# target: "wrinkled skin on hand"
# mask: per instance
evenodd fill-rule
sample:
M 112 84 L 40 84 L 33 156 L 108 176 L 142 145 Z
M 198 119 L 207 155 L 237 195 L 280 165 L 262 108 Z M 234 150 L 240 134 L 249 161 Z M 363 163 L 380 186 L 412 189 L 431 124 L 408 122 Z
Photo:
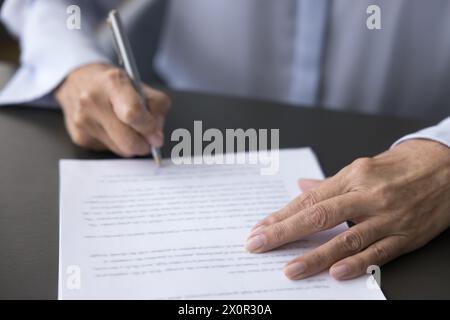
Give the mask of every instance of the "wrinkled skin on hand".
M 328 269 L 333 277 L 340 280 L 353 278 L 365 273 L 369 265 L 382 265 L 399 256 L 421 247 L 450 226 L 450 148 L 439 143 L 427 140 L 416 139 L 404 142 L 387 151 L 372 158 L 358 159 L 333 176 L 323 181 L 300 180 L 299 183 L 304 192 L 284 207 L 265 218 L 253 228 L 247 240 L 246 248 L 251 252 L 261 253 L 348 221 L 355 222 L 354 226 L 317 248 L 288 262 L 284 269 L 285 275 L 291 279 L 302 279 Z
M 163 131 L 164 119 L 169 109 L 171 103 L 169 97 L 164 93 L 143 85 L 145 101 L 141 100 L 124 70 L 112 66 L 103 64 L 89 64 L 81 67 L 71 72 L 59 87 L 55 90 L 54 95 L 63 110 L 66 126 L 72 141 L 79 146 L 95 150 L 109 150 L 123 157 L 130 157 L 150 154 L 151 146 L 160 147 L 163 143 Z

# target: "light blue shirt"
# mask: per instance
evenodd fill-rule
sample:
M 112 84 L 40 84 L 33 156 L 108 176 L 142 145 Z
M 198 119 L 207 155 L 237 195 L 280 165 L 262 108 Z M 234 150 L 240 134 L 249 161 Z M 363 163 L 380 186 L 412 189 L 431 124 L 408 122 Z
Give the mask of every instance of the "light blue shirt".
M 220 0 L 171 0 L 154 64 L 155 68 L 172 88 L 261 98 L 312 107 L 317 105 L 336 110 L 354 110 L 372 113 L 384 113 L 434 118 L 448 116 L 450 97 L 447 93 L 450 55 L 450 32 L 447 24 L 450 19 L 450 7 L 447 0 L 422 1 L 354 0 L 242 0 L 238 1 Z M 96 35 L 97 25 L 104 19 L 106 11 L 122 1 L 99 0 L 95 1 L 81 0 L 6 0 L 0 15 L 10 30 L 21 39 L 21 68 L 0 95 L 0 104 L 27 103 L 47 105 L 52 101 L 50 94 L 71 70 L 88 63 L 109 61 L 109 53 L 98 48 Z M 450 117 L 436 126 L 406 137 L 432 139 L 450 146 Z M 366 30 L 367 6 L 375 2 L 383 9 L 383 29 L 374 31 Z M 83 16 L 83 30 L 68 30 L 65 26 L 67 15 L 66 9 L 69 4 L 80 4 Z M 409 25 L 408 15 L 422 14 L 430 32 L 423 33 L 421 21 Z M 145 4 L 145 10 L 151 10 L 150 1 L 128 1 L 123 8 Z M 431 44 L 435 46 L 432 51 L 427 46 Z

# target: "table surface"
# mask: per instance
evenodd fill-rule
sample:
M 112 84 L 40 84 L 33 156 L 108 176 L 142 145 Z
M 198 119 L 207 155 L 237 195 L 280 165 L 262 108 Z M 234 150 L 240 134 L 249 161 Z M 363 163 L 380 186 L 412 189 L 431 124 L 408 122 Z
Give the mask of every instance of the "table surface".
M 0 108 L 0 299 L 56 299 L 58 283 L 59 200 L 58 183 L 58 161 L 63 158 L 83 159 L 110 158 L 115 157 L 107 153 L 100 154 L 87 151 L 73 145 L 65 130 L 61 113 L 57 110 L 17 107 Z M 173 107 L 168 119 L 166 129 L 167 134 L 178 128 L 186 128 L 192 132 L 194 120 L 203 120 L 203 128 L 217 128 L 221 130 L 228 128 L 280 128 L 280 148 L 311 146 L 316 153 L 326 175 L 332 175 L 357 157 L 374 155 L 388 148 L 397 138 L 431 124 L 415 120 L 326 111 L 319 108 L 310 109 L 283 105 L 275 103 L 172 91 Z M 381 276 L 382 289 L 388 299 L 450 299 L 450 228 L 421 249 L 401 257 L 382 267 Z M 162 150 L 165 155 L 169 154 L 173 144 L 169 142 Z

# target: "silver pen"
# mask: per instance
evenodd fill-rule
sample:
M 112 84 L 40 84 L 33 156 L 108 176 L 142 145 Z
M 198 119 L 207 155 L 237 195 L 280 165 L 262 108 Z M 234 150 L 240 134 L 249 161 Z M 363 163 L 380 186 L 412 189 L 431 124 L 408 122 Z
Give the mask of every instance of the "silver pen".
M 108 24 L 112 32 L 116 49 L 120 64 L 122 64 L 132 82 L 134 87 L 140 98 L 142 106 L 146 107 L 146 102 L 144 96 L 140 77 L 135 60 L 128 38 L 125 34 L 120 16 L 117 10 L 112 10 L 108 16 Z M 159 148 L 151 147 L 152 154 L 155 161 L 159 167 L 161 164 L 161 154 Z

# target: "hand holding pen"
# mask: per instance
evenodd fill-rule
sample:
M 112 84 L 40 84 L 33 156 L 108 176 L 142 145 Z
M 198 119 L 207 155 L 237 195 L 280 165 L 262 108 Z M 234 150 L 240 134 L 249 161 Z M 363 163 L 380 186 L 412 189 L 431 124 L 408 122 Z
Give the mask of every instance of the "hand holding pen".
M 109 13 L 108 19 L 108 23 L 112 31 L 116 48 L 120 63 L 122 64 L 133 84 L 134 88 L 138 94 L 140 101 L 140 105 L 145 109 L 147 104 L 142 86 L 141 80 L 130 44 L 125 32 L 124 31 L 120 16 L 117 10 L 114 10 Z M 152 145 L 151 149 L 154 160 L 159 166 L 161 163 L 161 155 L 158 146 Z
M 167 95 L 144 84 L 142 85 L 147 108 L 142 107 L 142 102 L 126 72 L 122 69 L 107 63 L 90 63 L 71 71 L 55 91 L 54 95 L 63 112 L 66 126 L 71 139 L 78 146 L 98 151 L 109 150 L 123 157 L 143 156 L 151 153 L 151 146 L 161 147 L 163 143 L 163 135 L 162 131 L 164 120 L 170 105 L 170 100 Z

